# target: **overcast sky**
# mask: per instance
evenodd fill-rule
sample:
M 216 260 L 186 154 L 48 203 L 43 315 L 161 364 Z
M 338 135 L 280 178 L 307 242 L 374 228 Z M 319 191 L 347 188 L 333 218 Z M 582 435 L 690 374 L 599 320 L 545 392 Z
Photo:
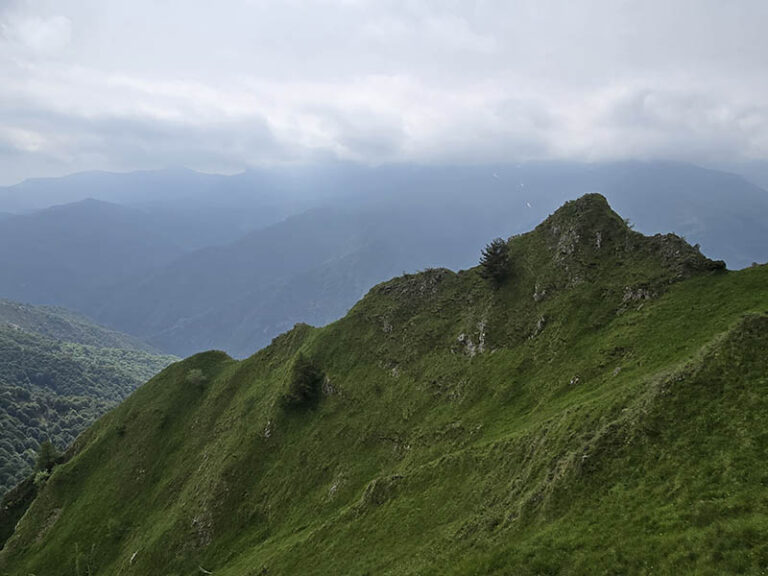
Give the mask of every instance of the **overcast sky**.
M 375 164 L 402 161 L 455 163 L 561 159 L 592 160 L 634 158 L 680 159 L 702 163 L 768 159 L 768 0 L 538 0 L 524 1 L 272 0 L 0 0 L 0 185 L 31 177 L 94 169 L 126 170 L 181 165 L 203 170 L 232 172 L 263 164 L 341 159 Z

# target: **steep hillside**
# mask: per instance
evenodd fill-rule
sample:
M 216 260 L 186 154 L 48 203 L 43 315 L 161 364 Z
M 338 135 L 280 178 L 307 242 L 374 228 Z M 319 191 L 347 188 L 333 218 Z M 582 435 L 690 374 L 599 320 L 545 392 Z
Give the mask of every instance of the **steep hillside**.
M 101 328 L 81 317 L 59 308 L 36 307 L 2 300 L 0 307 L 0 495 L 30 474 L 39 445 L 46 439 L 63 451 L 94 420 L 127 396 L 132 391 L 175 359 L 158 353 L 134 338 Z
M 760 573 L 768 568 L 768 506 L 765 469 L 768 396 L 768 266 L 728 272 L 674 235 L 644 236 L 630 230 L 599 195 L 591 195 L 565 205 L 532 232 L 509 239 L 507 277 L 499 284 L 483 278 L 478 269 L 456 273 L 437 268 L 377 285 L 343 319 L 319 330 L 300 324 L 246 361 L 238 362 L 219 352 L 206 352 L 172 365 L 80 436 L 63 463 L 57 466 L 0 554 L 0 571 L 9 574 L 407 574 L 557 574 Z

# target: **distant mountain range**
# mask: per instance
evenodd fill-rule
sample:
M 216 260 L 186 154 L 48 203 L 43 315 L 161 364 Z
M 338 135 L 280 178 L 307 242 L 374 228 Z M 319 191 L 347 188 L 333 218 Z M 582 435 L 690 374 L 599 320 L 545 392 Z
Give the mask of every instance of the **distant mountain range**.
M 0 187 L 0 212 L 23 214 L 62 204 L 74 203 L 89 199 L 126 206 L 142 210 L 147 223 L 170 237 L 176 245 L 186 249 L 194 249 L 233 241 L 248 231 L 276 222 L 286 217 L 322 203 L 327 197 L 336 195 L 338 189 L 320 190 L 311 185 L 316 179 L 310 169 L 299 172 L 269 171 L 253 171 L 231 176 L 206 174 L 183 169 L 123 173 L 91 172 L 79 173 L 59 178 L 30 179 L 14 186 Z
M 93 302 L 104 297 L 104 293 L 137 276 L 145 275 L 154 268 L 169 264 L 183 253 L 163 229 L 153 226 L 144 213 L 135 209 L 94 200 L 84 200 L 76 203 L 51 207 L 29 214 L 5 219 L 0 226 L 0 243 L 1 295 L 12 299 L 37 303 L 61 305 L 83 311 L 89 311 Z
M 630 162 L 607 164 L 554 163 L 459 167 L 397 165 L 369 168 L 351 165 L 255 171 L 228 177 L 182 171 L 124 174 L 84 174 L 61 179 L 39 180 L 0 190 L 0 209 L 46 203 L 56 198 L 75 200 L 80 193 L 98 198 L 5 219 L 0 226 L 0 295 L 37 303 L 66 305 L 172 353 L 183 355 L 210 348 L 223 349 L 236 356 L 246 356 L 301 320 L 320 326 L 342 316 L 370 286 L 395 274 L 435 265 L 456 269 L 472 266 L 489 236 L 522 232 L 547 216 L 564 201 L 588 192 L 600 192 L 643 233 L 673 231 L 700 245 L 703 252 L 737 269 L 768 259 L 768 192 L 738 176 L 684 164 Z

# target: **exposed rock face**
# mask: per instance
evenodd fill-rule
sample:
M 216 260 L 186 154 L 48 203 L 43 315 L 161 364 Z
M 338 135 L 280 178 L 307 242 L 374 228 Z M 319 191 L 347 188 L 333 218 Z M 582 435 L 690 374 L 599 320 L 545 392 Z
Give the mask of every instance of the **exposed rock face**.
M 191 527 L 195 535 L 196 541 L 198 548 L 205 548 L 210 544 L 213 538 L 213 518 L 211 512 L 207 508 L 192 518 Z
M 625 301 L 634 301 L 656 297 L 661 286 L 688 277 L 697 273 L 721 270 L 725 268 L 724 262 L 711 260 L 702 255 L 698 246 L 692 246 L 675 234 L 659 234 L 649 238 L 632 230 L 624 220 L 610 208 L 605 198 L 598 194 L 589 194 L 565 204 L 536 228 L 533 233 L 541 237 L 549 255 L 549 261 L 539 263 L 533 299 L 538 302 L 545 297 L 547 290 L 572 287 L 591 280 L 596 270 L 606 265 L 621 265 L 624 260 L 641 258 L 652 261 L 656 266 L 661 265 L 663 272 L 646 287 L 636 288 L 625 296 Z
M 481 320 L 477 325 L 477 331 L 475 335 L 469 334 L 462 332 L 457 338 L 457 342 L 461 345 L 463 353 L 470 357 L 473 357 L 478 354 L 482 354 L 486 348 L 486 322 Z
M 546 324 L 546 316 L 540 316 L 537 321 L 534 329 L 532 335 L 531 333 L 531 338 L 534 338 L 540 334 L 543 330 Z
M 725 270 L 725 263 L 721 260 L 713 261 L 701 254 L 698 245 L 692 246 L 682 238 L 674 234 L 658 234 L 648 238 L 643 238 L 646 242 L 646 249 L 660 256 L 665 266 L 675 274 L 675 279 L 687 278 L 696 272 Z
M 381 293 L 419 298 L 427 297 L 436 294 L 439 284 L 446 278 L 455 274 L 453 271 L 443 268 L 432 268 L 418 274 L 407 274 L 376 286 L 372 289 Z
M 338 393 L 330 378 L 326 375 L 325 375 L 321 386 L 321 390 L 324 396 L 332 396 Z
M 651 290 L 650 288 L 642 286 L 634 288 L 627 286 L 624 293 L 622 300 L 623 303 L 636 302 L 645 300 L 649 300 L 656 297 L 656 293 Z

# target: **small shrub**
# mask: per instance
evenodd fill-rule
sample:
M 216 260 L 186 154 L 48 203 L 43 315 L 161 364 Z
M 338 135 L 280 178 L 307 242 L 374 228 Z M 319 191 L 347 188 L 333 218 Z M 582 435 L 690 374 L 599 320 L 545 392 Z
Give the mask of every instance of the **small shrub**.
M 324 374 L 314 362 L 306 357 L 303 353 L 299 353 L 296 358 L 291 368 L 288 386 L 286 393 L 282 397 L 283 404 L 287 407 L 306 407 L 315 403 L 320 397 L 322 383 L 324 378 Z
M 42 488 L 45 484 L 51 473 L 47 470 L 40 470 L 35 473 L 33 481 L 34 485 L 38 488 Z

